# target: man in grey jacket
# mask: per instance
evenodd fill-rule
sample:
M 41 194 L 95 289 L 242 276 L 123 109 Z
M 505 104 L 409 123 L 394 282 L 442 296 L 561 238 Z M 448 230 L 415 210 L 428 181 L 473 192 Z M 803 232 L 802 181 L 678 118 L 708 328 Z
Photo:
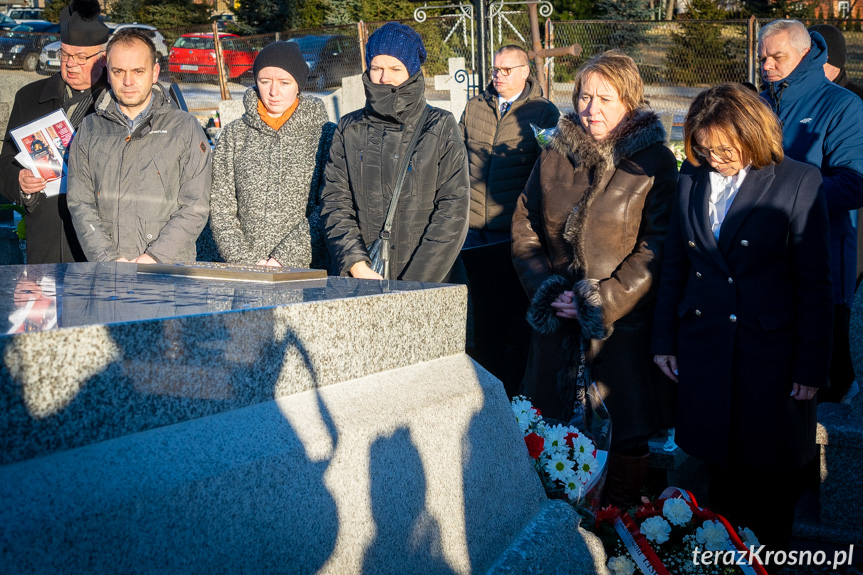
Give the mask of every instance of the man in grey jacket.
M 175 108 L 162 87 L 156 82 L 159 72 L 155 48 L 151 40 L 137 29 L 124 29 L 113 36 L 106 47 L 108 78 L 112 89 L 102 95 L 96 103 L 95 112 L 84 120 L 70 148 L 68 194 L 68 203 L 74 225 L 83 250 L 90 261 L 129 261 L 139 263 L 157 263 L 190 262 L 196 259 L 195 243 L 208 218 L 211 181 L 211 151 L 201 127 L 193 116 Z

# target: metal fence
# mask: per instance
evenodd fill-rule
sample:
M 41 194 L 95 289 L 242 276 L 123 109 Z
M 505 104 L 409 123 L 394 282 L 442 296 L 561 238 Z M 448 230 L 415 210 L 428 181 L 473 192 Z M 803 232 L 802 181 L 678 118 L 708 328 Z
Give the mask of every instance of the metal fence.
M 549 48 L 578 43 L 583 49 L 580 58 L 562 57 L 547 60 L 547 72 L 550 79 L 550 98 L 562 109 L 572 108 L 573 75 L 585 59 L 609 48 L 620 48 L 635 59 L 643 76 L 648 100 L 655 109 L 665 112 L 685 112 L 694 96 L 705 87 L 724 81 L 745 81 L 757 76 L 755 31 L 771 20 L 745 21 L 714 21 L 692 20 L 657 21 L 546 21 L 543 27 L 543 44 Z M 325 92 L 339 87 L 342 77 L 362 72 L 365 40 L 384 22 L 370 22 L 344 26 L 289 31 L 277 34 L 221 37 L 222 60 L 232 96 L 236 100 L 252 82 L 251 64 L 258 51 L 273 41 L 293 39 L 298 42 L 310 66 L 309 91 Z M 216 109 L 220 98 L 211 26 L 159 29 L 169 53 L 162 60 L 161 82 L 180 82 L 191 110 L 204 114 Z M 427 77 L 447 73 L 449 57 L 464 57 L 466 72 L 474 72 L 478 66 L 478 42 L 470 16 L 453 7 L 449 13 L 404 22 L 422 34 L 429 57 L 423 69 Z M 491 19 L 489 53 L 504 44 L 516 44 L 529 47 L 531 43 L 527 12 L 502 10 Z M 863 21 L 855 20 L 843 23 L 848 53 L 846 69 L 853 81 L 863 79 Z M 44 38 L 35 34 L 32 44 L 41 50 Z M 443 92 L 430 95 L 436 100 L 447 99 L 448 93 Z M 17 62 L 1 63 L 8 69 L 21 67 Z M 432 93 L 434 82 L 426 83 Z
M 293 40 L 299 43 L 310 68 L 307 92 L 327 92 L 340 86 L 343 77 L 361 73 L 363 69 L 364 47 L 368 36 L 386 22 L 369 22 L 348 25 L 311 29 L 300 29 L 271 34 L 237 37 L 230 35 L 220 35 L 222 58 L 231 98 L 238 99 L 253 82 L 249 69 L 256 53 L 265 46 L 277 40 Z M 172 47 L 171 53 L 162 66 L 160 81 L 180 83 L 190 109 L 198 112 L 209 113 L 217 108 L 220 95 L 217 85 L 218 77 L 215 61 L 212 28 L 207 26 L 160 30 L 167 44 Z M 464 57 L 469 71 L 473 68 L 474 40 L 469 20 L 458 14 L 428 17 L 424 22 L 405 21 L 422 35 L 429 57 L 422 70 L 428 77 L 447 73 L 449 57 Z M 434 94 L 435 99 L 447 98 L 449 93 Z
M 604 22 L 582 21 L 553 23 L 551 38 L 554 45 L 580 44 L 583 51 L 579 59 L 559 59 L 551 64 L 550 76 L 553 80 L 550 98 L 562 108 L 572 108 L 573 78 L 578 66 L 591 56 L 612 48 L 619 48 L 635 60 L 643 79 L 647 98 L 654 109 L 671 112 L 688 109 L 689 103 L 701 89 L 723 82 L 742 82 L 750 79 L 747 65 L 748 21 L 694 21 Z
M 751 29 L 749 21 L 717 21 L 695 20 L 630 22 L 592 21 L 552 22 L 550 45 L 557 46 L 578 43 L 584 49 L 579 59 L 558 59 L 549 65 L 552 80 L 551 99 L 562 108 L 572 108 L 573 76 L 579 65 L 591 56 L 611 48 L 619 48 L 631 56 L 637 63 L 645 84 L 646 95 L 652 107 L 660 111 L 685 112 L 693 98 L 704 88 L 723 82 L 759 81 L 757 70 L 757 29 L 773 20 L 755 20 Z M 844 32 L 847 48 L 846 71 L 852 79 L 863 78 L 863 34 L 860 30 L 860 21 L 849 21 Z M 832 22 L 822 21 L 806 21 L 807 25 Z

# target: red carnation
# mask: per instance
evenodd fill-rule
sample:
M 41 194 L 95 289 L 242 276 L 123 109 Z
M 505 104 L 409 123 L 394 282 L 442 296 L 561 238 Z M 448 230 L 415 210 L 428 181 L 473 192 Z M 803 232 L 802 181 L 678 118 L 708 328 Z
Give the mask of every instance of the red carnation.
M 532 409 L 536 414 L 537 416 L 541 416 L 541 412 L 538 408 L 534 407 L 532 407 Z
M 544 446 L 544 438 L 543 438 L 535 433 L 531 433 L 524 438 L 529 454 L 533 459 L 538 459 L 542 453 Z
M 574 432 L 568 432 L 565 437 L 565 441 L 569 448 L 574 448 L 573 439 L 579 437 L 579 434 Z
M 602 523 L 607 522 L 611 523 L 614 519 L 620 515 L 620 509 L 612 505 L 610 505 L 597 511 L 595 520 L 597 525 L 599 525 Z
M 643 520 L 652 517 L 658 516 L 662 514 L 661 510 L 655 503 L 649 502 L 645 504 L 637 507 L 634 513 L 635 518 L 639 520 Z

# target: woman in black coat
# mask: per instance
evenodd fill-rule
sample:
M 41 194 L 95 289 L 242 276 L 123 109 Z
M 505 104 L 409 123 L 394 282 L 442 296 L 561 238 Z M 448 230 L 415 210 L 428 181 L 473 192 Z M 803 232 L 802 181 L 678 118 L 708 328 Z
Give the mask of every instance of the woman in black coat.
M 827 214 L 819 169 L 784 158 L 780 125 L 771 111 L 754 93 L 741 85 L 725 84 L 703 91 L 693 103 L 683 126 L 687 161 L 682 168 L 663 261 L 653 335 L 654 360 L 668 377 L 678 382 L 677 441 L 687 453 L 707 462 L 711 469 L 710 505 L 737 525 L 750 527 L 763 544 L 777 548 L 788 547 L 800 470 L 815 457 L 815 392 L 827 382 L 832 332 L 832 309 Z
M 403 24 L 389 22 L 370 35 L 366 49 L 367 71 L 362 75 L 367 101 L 364 108 L 343 116 L 334 135 L 322 193 L 322 219 L 335 273 L 365 279 L 385 279 L 431 282 L 442 282 L 448 278 L 467 234 L 469 203 L 469 181 L 466 150 L 457 124 L 451 113 L 427 105 L 421 66 L 427 54 L 419 34 Z M 389 278 L 383 278 L 370 267 L 369 247 L 380 236 L 407 148 L 416 129 L 421 131 L 404 179 L 392 228 Z M 429 116 L 419 125 L 427 106 Z

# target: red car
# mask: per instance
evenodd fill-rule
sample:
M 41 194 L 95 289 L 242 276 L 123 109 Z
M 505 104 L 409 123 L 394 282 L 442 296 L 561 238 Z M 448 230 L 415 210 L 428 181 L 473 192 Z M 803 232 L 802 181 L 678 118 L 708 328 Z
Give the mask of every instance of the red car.
M 188 80 L 192 77 L 199 75 L 217 78 L 218 74 L 214 41 L 212 33 L 195 33 L 184 35 L 177 39 L 170 51 L 168 64 L 170 76 L 172 82 Z M 221 45 L 225 72 L 229 79 L 234 79 L 246 74 L 251 74 L 254 60 L 257 54 L 257 50 L 239 36 L 232 34 L 218 34 Z

